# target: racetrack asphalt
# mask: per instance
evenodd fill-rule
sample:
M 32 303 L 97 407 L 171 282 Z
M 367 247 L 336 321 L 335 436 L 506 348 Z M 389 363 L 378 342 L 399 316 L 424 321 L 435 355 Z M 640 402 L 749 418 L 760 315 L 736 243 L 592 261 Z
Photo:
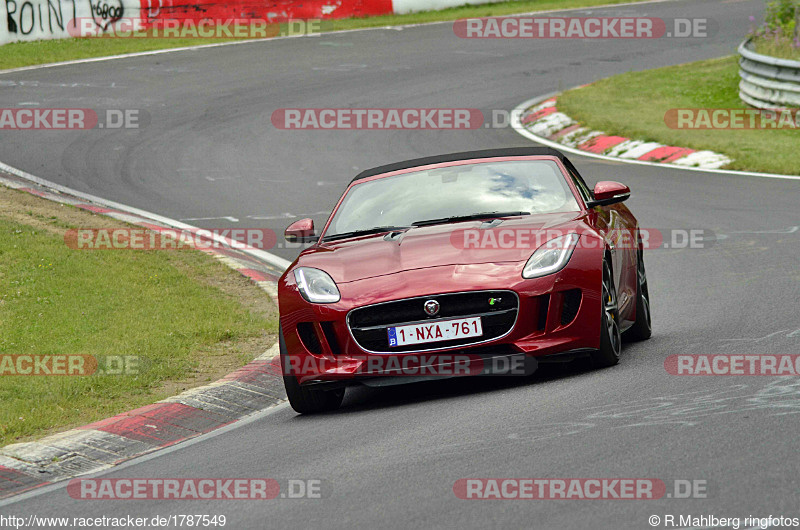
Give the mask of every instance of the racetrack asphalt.
M 253 501 L 88 501 L 69 498 L 64 483 L 0 506 L 1 514 L 63 516 L 225 514 L 230 528 L 383 526 L 585 528 L 648 528 L 649 515 L 799 516 L 796 454 L 800 389 L 799 377 L 689 377 L 668 375 L 662 363 L 670 354 L 798 354 L 800 324 L 796 318 L 800 279 L 800 217 L 797 212 L 798 182 L 638 166 L 573 156 L 572 160 L 588 181 L 619 180 L 633 189 L 628 204 L 644 228 L 707 229 L 720 236 L 702 249 L 653 249 L 646 254 L 654 321 L 653 339 L 625 346 L 619 366 L 599 371 L 576 366 L 544 369 L 532 378 L 477 378 L 376 389 L 350 389 L 340 412 L 299 417 L 285 404 L 242 425 L 102 473 L 103 477 L 262 477 L 323 479 L 327 493 L 324 499 Z M 454 35 L 451 24 L 373 30 L 238 45 L 0 74 L 0 107 L 38 106 L 144 109 L 150 124 L 138 130 L 28 131 L 5 132 L 0 143 L 0 161 L 74 189 L 181 220 L 232 217 L 239 222 L 216 219 L 186 221 L 204 227 L 268 227 L 280 232 L 294 218 L 309 216 L 322 223 L 347 182 L 361 169 L 409 158 L 472 149 L 531 145 L 511 129 L 482 128 L 469 131 L 281 131 L 271 125 L 271 113 L 279 108 L 446 108 L 510 109 L 527 99 L 615 74 L 731 54 L 763 8 L 763 1 L 653 3 L 570 13 L 575 16 L 620 14 L 669 18 L 710 17 L 721 30 L 706 39 L 602 40 L 463 40 Z M 644 500 L 464 501 L 454 497 L 453 482 L 465 477 L 648 477 L 707 481 L 708 498 Z M 276 254 L 293 260 L 297 250 L 273 249 Z

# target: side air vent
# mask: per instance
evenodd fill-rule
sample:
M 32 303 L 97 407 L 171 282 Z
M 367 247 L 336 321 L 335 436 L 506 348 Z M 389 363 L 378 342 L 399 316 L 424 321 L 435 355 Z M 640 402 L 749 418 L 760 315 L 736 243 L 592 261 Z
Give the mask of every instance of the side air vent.
M 538 318 L 537 329 L 541 331 L 545 330 L 547 321 L 549 305 L 550 301 L 550 295 L 548 294 L 540 297 L 539 300 L 539 305 Z
M 563 299 L 563 303 L 561 317 L 561 325 L 563 326 L 572 322 L 577 315 L 582 299 L 582 294 L 580 289 L 572 289 L 562 293 Z
M 314 329 L 313 323 L 307 322 L 302 322 L 297 324 L 297 330 L 300 338 L 307 350 L 314 354 L 320 355 L 321 351 L 321 345 Z
M 333 322 L 326 322 L 328 321 L 320 323 L 324 334 L 333 355 L 339 355 L 341 352 L 338 340 L 334 329 Z

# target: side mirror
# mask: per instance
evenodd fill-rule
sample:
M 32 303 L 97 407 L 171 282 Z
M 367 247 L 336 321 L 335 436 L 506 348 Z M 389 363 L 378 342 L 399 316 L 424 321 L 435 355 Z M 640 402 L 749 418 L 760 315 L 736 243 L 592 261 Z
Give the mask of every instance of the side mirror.
M 296 221 L 287 227 L 284 233 L 285 240 L 288 242 L 309 242 L 316 239 L 313 219 L 307 218 Z
M 628 199 L 630 195 L 630 189 L 625 185 L 618 182 L 610 181 L 601 181 L 596 184 L 593 193 L 594 199 L 587 202 L 587 207 L 592 208 L 599 206 L 606 206 L 622 202 Z

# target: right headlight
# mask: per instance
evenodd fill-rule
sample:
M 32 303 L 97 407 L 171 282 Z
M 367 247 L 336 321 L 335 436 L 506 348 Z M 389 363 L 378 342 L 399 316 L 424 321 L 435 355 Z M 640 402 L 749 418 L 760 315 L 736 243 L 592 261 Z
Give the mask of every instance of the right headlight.
M 564 268 L 571 257 L 579 239 L 578 233 L 572 233 L 557 237 L 546 242 L 535 251 L 528 260 L 523 269 L 522 274 L 523 278 L 530 279 L 545 276 L 556 272 Z
M 313 303 L 333 303 L 340 301 L 340 293 L 333 279 L 325 272 L 319 269 L 307 267 L 298 267 L 294 272 L 295 279 L 299 290 L 304 299 Z

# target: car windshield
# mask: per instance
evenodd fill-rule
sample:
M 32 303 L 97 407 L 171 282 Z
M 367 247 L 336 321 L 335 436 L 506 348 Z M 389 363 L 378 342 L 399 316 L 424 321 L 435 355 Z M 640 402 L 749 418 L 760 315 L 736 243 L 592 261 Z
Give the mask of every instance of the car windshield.
M 448 217 L 467 217 L 497 211 L 497 216 L 579 211 L 579 206 L 556 163 L 549 160 L 522 160 L 466 164 L 406 173 L 365 182 L 352 187 L 335 213 L 325 234 L 325 238 L 382 227 L 405 227 L 446 222 Z

